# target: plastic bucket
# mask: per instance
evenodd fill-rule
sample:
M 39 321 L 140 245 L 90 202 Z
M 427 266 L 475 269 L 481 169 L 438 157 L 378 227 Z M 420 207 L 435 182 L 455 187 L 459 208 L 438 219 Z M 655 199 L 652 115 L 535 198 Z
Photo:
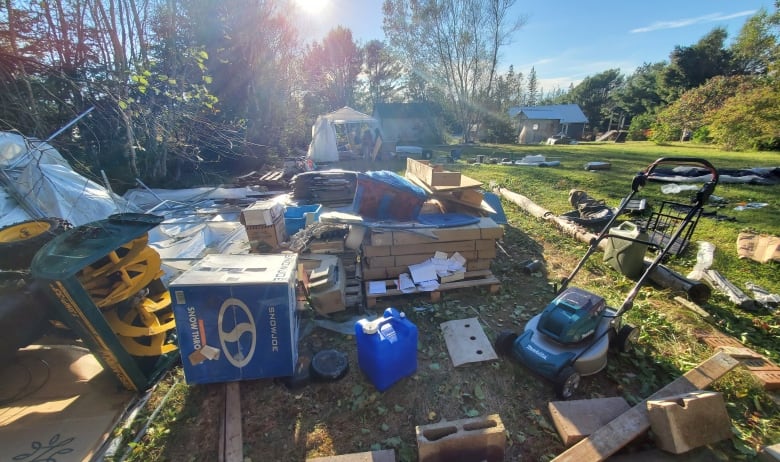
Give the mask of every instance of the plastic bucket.
M 359 367 L 372 384 L 381 392 L 385 391 L 401 379 L 414 374 L 417 368 L 417 343 L 418 331 L 416 325 L 407 319 L 403 313 L 399 313 L 395 308 L 386 308 L 383 317 L 370 321 L 362 318 L 355 325 L 358 359 Z
M 610 228 L 604 255 L 604 262 L 608 264 L 621 273 L 630 278 L 635 279 L 640 277 L 644 268 L 644 258 L 648 247 L 648 243 L 636 242 L 627 239 L 634 239 L 647 242 L 649 238 L 645 231 L 632 222 L 627 221 L 616 227 Z

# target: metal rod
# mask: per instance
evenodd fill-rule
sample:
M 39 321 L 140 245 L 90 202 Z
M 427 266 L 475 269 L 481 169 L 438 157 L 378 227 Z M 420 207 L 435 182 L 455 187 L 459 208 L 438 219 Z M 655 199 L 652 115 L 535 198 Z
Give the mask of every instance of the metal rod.
M 45 142 L 49 142 L 50 141 L 66 130 L 92 111 L 94 110 L 94 105 L 79 115 L 66 125 L 55 132 L 46 139 Z

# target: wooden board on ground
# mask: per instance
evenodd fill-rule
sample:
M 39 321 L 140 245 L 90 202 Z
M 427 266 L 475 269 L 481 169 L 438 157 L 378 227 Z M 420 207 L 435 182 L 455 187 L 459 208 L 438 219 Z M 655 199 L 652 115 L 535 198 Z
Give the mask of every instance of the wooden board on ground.
M 240 401 L 240 384 L 237 382 L 229 382 L 225 384 L 225 405 L 222 430 L 220 437 L 220 441 L 219 462 L 243 462 L 242 421 Z
M 495 293 L 499 291 L 501 283 L 489 270 L 474 271 L 466 272 L 463 280 L 449 283 L 440 284 L 438 288 L 434 291 L 430 292 L 431 301 L 436 302 L 440 300 L 441 296 L 441 292 L 449 290 L 483 286 L 488 286 L 491 293 Z M 386 297 L 416 294 L 421 294 L 426 292 L 417 291 L 409 293 L 405 293 L 398 288 L 398 279 L 389 279 L 383 281 L 387 289 L 385 293 L 381 294 L 369 294 L 369 282 L 365 282 L 366 304 L 369 308 L 375 306 L 378 299 Z
M 456 367 L 469 363 L 488 361 L 497 359 L 497 356 L 477 317 L 464 319 L 448 321 L 440 324 L 450 356 L 453 362 L 453 366 Z
M 603 461 L 650 428 L 650 423 L 647 412 L 646 404 L 648 400 L 658 399 L 703 389 L 738 365 L 740 362 L 725 353 L 720 352 L 711 357 L 619 416 L 552 460 L 559 462 L 588 462 Z

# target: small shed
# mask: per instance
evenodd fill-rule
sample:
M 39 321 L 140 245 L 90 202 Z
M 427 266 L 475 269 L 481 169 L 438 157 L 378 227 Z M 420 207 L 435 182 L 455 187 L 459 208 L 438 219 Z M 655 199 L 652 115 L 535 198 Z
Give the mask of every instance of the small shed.
M 442 142 L 442 136 L 440 111 L 435 105 L 428 103 L 377 103 L 374 108 L 373 116 L 379 123 L 386 141 L 402 144 L 436 144 Z
M 514 107 L 509 109 L 509 117 L 517 123 L 518 144 L 537 144 L 543 142 L 553 135 L 562 134 L 576 140 L 582 139 L 588 119 L 577 104 L 563 104 L 559 105 Z

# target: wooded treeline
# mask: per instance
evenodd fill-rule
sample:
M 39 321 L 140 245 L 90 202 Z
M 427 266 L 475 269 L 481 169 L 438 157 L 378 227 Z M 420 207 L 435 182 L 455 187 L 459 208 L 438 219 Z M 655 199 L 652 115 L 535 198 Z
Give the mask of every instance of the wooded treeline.
M 592 134 L 625 124 L 635 140 L 648 136 L 659 142 L 674 140 L 689 132 L 694 139 L 737 149 L 776 148 L 780 134 L 780 96 L 777 77 L 779 12 L 760 11 L 747 21 L 737 37 L 726 47 L 726 31 L 718 27 L 692 46 L 676 46 L 667 62 L 648 63 L 626 76 L 618 69 L 605 70 L 568 89 L 542 89 L 533 67 L 525 74 L 499 61 L 500 53 L 526 21 L 509 13 L 517 0 L 385 0 L 383 5 L 385 41 L 356 42 L 348 29 L 336 28 L 320 41 L 304 44 L 295 28 L 295 6 L 288 0 L 52 0 L 41 2 L 0 0 L 0 130 L 15 130 L 24 135 L 44 139 L 92 106 L 95 110 L 52 142 L 83 173 L 96 177 L 103 169 L 118 191 L 133 185 L 136 177 L 153 186 L 175 187 L 259 168 L 282 157 L 303 155 L 310 139 L 315 116 L 348 105 L 369 113 L 378 102 L 430 102 L 439 107 L 448 132 L 468 141 L 473 135 L 490 142 L 513 142 L 517 135 L 506 113 L 511 106 L 577 102 L 589 118 Z

